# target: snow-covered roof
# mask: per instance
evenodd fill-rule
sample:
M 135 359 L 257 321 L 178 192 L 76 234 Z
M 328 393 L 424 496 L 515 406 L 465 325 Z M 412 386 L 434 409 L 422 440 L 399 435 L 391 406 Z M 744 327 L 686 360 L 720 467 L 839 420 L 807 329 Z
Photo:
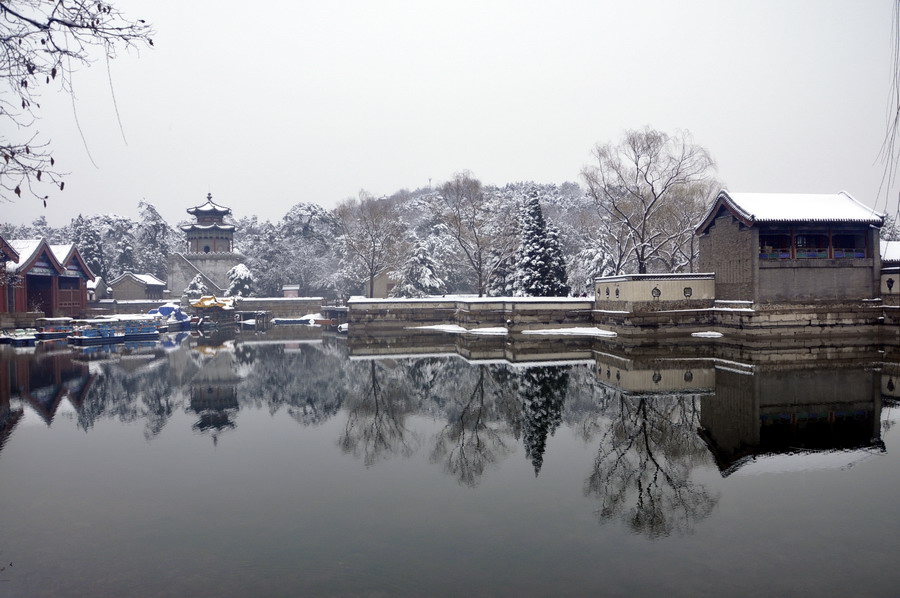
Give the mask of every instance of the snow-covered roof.
M 24 264 L 31 260 L 37 252 L 42 243 L 43 239 L 28 239 L 24 240 L 11 240 L 7 243 L 20 255 L 17 264 Z
M 68 259 L 75 248 L 73 242 L 68 244 L 58 245 L 49 245 L 50 249 L 56 258 L 61 264 L 65 264 Z
M 42 239 L 10 240 L 8 243 L 18 255 L 18 261 L 8 261 L 6 265 L 7 272 L 14 273 L 21 272 L 22 268 L 31 263 L 44 248 L 51 247 Z M 49 253 L 52 260 L 56 262 L 53 266 L 58 269 L 62 269 L 62 264 L 51 249 Z
M 900 262 L 900 241 L 886 241 L 882 240 L 880 245 L 881 249 L 881 258 L 882 262 Z
M 204 231 L 209 230 L 232 231 L 236 230 L 234 225 L 220 224 L 214 223 L 206 225 L 195 224 L 183 225 L 179 228 L 186 232 L 192 230 L 202 230 Z
M 165 285 L 166 283 L 160 280 L 154 276 L 150 274 L 135 274 L 134 277 L 148 285 Z
M 19 257 L 18 252 L 0 235 L 0 252 L 6 259 L 14 261 L 18 261 Z
M 782 222 L 847 222 L 872 224 L 880 226 L 883 222 L 884 216 L 871 208 L 862 204 L 845 191 L 833 194 L 759 193 L 732 193 L 726 190 L 722 190 L 698 227 L 698 232 L 704 232 L 709 227 L 721 208 L 725 207 L 746 224 Z
M 109 285 L 115 287 L 123 280 L 126 278 L 130 278 L 144 285 L 151 285 L 164 286 L 166 283 L 149 274 L 135 274 L 129 271 L 126 271 L 118 277 L 111 281 L 110 281 Z
M 211 193 L 207 195 L 207 200 L 204 204 L 190 208 L 186 211 L 191 215 L 206 214 L 214 214 L 218 213 L 223 214 L 231 214 L 231 209 L 217 204 L 212 201 Z

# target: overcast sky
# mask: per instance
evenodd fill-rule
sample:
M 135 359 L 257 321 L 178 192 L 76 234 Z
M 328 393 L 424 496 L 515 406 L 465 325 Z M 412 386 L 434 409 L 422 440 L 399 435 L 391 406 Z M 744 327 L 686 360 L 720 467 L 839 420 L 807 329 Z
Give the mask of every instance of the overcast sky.
M 70 172 L 64 193 L 55 193 L 45 209 L 35 200 L 0 205 L 3 221 L 28 222 L 41 215 L 59 226 L 78 214 L 114 212 L 133 217 L 141 198 L 155 204 L 171 223 L 186 218 L 185 209 L 202 202 L 208 192 L 241 216 L 278 219 L 296 202 L 315 202 L 329 208 L 363 188 L 376 195 L 437 184 L 468 168 L 485 183 L 576 181 L 595 144 L 619 140 L 626 129 L 648 126 L 669 132 L 686 128 L 716 159 L 719 177 L 732 192 L 850 192 L 864 203 L 875 205 L 883 170 L 876 160 L 885 129 L 890 67 L 892 1 L 596 1 L 301 1 L 253 3 L 197 0 L 117 0 L 124 13 L 153 23 L 155 48 L 124 55 L 109 64 L 127 144 L 119 130 L 104 60 L 76 74 L 77 114 L 96 167 L 91 163 L 74 123 L 71 99 L 48 89 L 43 95 L 42 134 L 53 142 L 59 167 Z M 896 210 L 896 189 L 889 210 Z

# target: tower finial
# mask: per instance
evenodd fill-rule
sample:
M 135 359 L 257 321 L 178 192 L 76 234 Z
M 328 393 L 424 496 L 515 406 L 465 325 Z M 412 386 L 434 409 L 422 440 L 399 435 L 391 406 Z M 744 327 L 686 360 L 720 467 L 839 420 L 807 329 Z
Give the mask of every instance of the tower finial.
M 212 196 L 210 191 L 209 193 L 208 191 L 207 200 L 211 201 L 212 200 Z

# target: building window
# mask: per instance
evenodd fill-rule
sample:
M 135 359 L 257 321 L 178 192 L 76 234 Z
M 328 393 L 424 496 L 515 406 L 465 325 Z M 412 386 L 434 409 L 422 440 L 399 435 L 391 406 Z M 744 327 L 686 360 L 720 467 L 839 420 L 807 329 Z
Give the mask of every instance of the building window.
M 760 234 L 760 259 L 791 259 L 791 235 L 786 234 Z
M 65 290 L 75 290 L 79 289 L 79 278 L 75 277 L 61 276 L 58 279 L 58 288 Z
M 210 248 L 207 244 L 203 249 L 204 253 L 208 253 L 210 252 Z
M 833 258 L 866 258 L 866 243 L 865 236 L 860 233 L 855 234 L 835 234 L 832 236 Z
M 800 259 L 813 258 L 828 258 L 829 254 L 828 250 L 829 244 L 829 239 L 827 234 L 813 233 L 802 233 L 796 235 L 795 239 L 796 249 L 796 258 Z

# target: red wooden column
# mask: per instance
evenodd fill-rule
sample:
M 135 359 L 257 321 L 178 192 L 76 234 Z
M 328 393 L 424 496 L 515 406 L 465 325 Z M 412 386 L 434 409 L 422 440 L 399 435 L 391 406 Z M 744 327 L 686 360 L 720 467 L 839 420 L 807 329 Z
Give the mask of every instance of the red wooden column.
M 14 304 L 12 307 L 11 311 L 18 312 L 27 312 L 27 278 L 23 275 L 20 285 L 15 288 L 14 295 Z
M 59 276 L 51 276 L 52 279 L 50 287 L 51 290 L 50 313 L 46 314 L 47 317 L 54 317 L 58 315 L 59 309 Z

